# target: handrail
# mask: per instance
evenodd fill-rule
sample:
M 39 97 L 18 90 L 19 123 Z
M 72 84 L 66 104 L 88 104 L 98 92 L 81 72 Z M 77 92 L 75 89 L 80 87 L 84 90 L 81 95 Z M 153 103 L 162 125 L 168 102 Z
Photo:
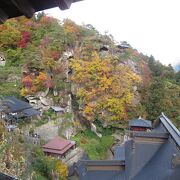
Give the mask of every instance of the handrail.
M 180 146 L 180 132 L 172 123 L 164 114 L 163 112 L 162 114 L 159 118 L 162 123 L 167 130 L 170 134 L 172 138 L 173 138 L 175 142 L 178 146 L 179 148 Z

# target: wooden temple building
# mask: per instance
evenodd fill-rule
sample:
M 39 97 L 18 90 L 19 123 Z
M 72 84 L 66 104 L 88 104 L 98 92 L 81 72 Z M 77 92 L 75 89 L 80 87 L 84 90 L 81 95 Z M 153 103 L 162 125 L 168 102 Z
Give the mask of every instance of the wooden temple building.
M 46 144 L 43 147 L 42 145 L 43 152 L 47 155 L 51 156 L 55 156 L 59 158 L 67 157 L 66 156 L 66 155 L 70 150 L 75 148 L 75 142 L 73 141 L 67 140 L 57 136 L 58 137 L 56 137 L 51 140 Z
M 150 131 L 131 131 L 131 138 L 125 142 L 121 146 L 116 149 L 113 160 L 91 160 L 83 159 L 74 164 L 69 170 L 69 175 L 68 179 L 72 180 L 76 179 L 81 180 L 140 180 L 180 180 L 180 132 L 164 114 L 162 114 L 155 123 L 155 127 Z
M 5 96 L 3 100 L 2 98 L 2 101 L 0 105 L 1 118 L 5 120 L 8 124 L 12 124 L 13 122 L 17 123 L 20 119 L 28 118 L 33 116 L 37 116 L 40 115 L 40 112 L 35 109 L 28 103 L 22 100 L 16 98 L 12 96 L 7 96 L 6 98 Z
M 149 120 L 142 119 L 141 116 L 140 118 L 131 120 L 129 122 L 129 129 L 132 131 L 147 131 L 152 129 L 152 122 Z

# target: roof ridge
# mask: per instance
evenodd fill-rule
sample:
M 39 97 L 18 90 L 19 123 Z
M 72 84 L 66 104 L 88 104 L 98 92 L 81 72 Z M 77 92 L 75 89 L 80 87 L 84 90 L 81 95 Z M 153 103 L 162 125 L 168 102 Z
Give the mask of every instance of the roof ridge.
M 162 111 L 162 113 L 161 116 L 159 118 L 161 122 L 164 126 L 170 135 L 178 146 L 179 148 L 180 146 L 180 132 L 165 115 Z

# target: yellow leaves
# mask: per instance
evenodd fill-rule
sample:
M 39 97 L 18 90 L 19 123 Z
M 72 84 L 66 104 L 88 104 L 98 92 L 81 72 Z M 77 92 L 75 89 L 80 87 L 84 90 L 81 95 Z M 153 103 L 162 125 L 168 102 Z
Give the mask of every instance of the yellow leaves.
M 72 21 L 68 19 L 64 20 L 64 26 L 65 32 L 70 33 L 74 33 L 78 35 L 79 35 L 80 31 L 80 28 Z
M 37 78 L 38 81 L 42 81 L 42 82 L 47 80 L 47 76 L 44 72 L 40 72 L 38 77 Z
M 66 165 L 61 162 L 63 161 L 58 160 L 56 163 L 55 167 L 55 171 L 62 177 L 63 177 L 65 180 L 68 175 L 68 170 Z
M 140 78 L 133 72 L 127 66 L 118 64 L 114 65 L 112 62 L 113 58 L 109 56 L 104 59 L 101 59 L 97 52 L 91 52 L 91 54 L 83 56 L 81 53 L 81 58 L 77 57 L 78 58 L 71 61 L 71 68 L 73 69 L 72 82 L 76 84 L 78 88 L 77 91 L 77 95 L 81 100 L 84 114 L 88 120 L 93 120 L 96 114 L 99 114 L 105 121 L 126 119 L 127 117 L 126 113 L 127 107 L 131 104 L 133 96 L 133 86 L 139 82 L 140 82 Z
M 2 121 L 0 121 L 0 146 L 1 144 L 4 140 L 4 136 L 6 132 L 6 129 Z
M 86 93 L 85 89 L 81 88 L 79 90 L 78 88 L 77 95 L 78 97 L 82 98 L 86 97 L 87 91 Z
M 27 95 L 36 93 L 36 92 L 45 88 L 49 86 L 47 84 L 49 80 L 49 79 L 45 72 L 39 72 L 39 75 L 35 76 L 34 74 L 28 75 L 22 79 L 22 81 L 23 87 L 20 92 L 21 96 L 25 96 Z
M 28 90 L 26 88 L 22 88 L 20 91 L 20 95 L 22 96 L 26 96 L 28 94 Z
M 5 26 L 4 24 L 4 28 L 1 32 L 0 30 L 0 47 L 7 46 L 17 45 L 21 37 L 21 32 L 12 27 L 8 26 Z
M 92 115 L 94 110 L 95 105 L 94 107 L 94 105 L 89 103 L 89 104 L 86 105 L 84 109 L 84 113 L 87 115 Z

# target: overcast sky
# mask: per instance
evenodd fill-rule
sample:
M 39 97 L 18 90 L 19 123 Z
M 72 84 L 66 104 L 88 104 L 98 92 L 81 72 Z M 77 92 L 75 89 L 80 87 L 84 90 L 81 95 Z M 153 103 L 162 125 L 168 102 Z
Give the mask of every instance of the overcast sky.
M 69 18 L 79 24 L 92 24 L 96 29 L 102 33 L 106 31 L 114 37 L 117 42 L 123 41 L 127 41 L 129 43 L 140 52 L 149 55 L 153 55 L 155 59 L 160 61 L 164 64 L 173 64 L 180 63 L 180 0 L 86 0 L 72 4 L 71 8 L 65 11 L 61 11 L 57 8 L 52 9 L 45 11 L 47 13 L 61 20 L 65 18 Z

